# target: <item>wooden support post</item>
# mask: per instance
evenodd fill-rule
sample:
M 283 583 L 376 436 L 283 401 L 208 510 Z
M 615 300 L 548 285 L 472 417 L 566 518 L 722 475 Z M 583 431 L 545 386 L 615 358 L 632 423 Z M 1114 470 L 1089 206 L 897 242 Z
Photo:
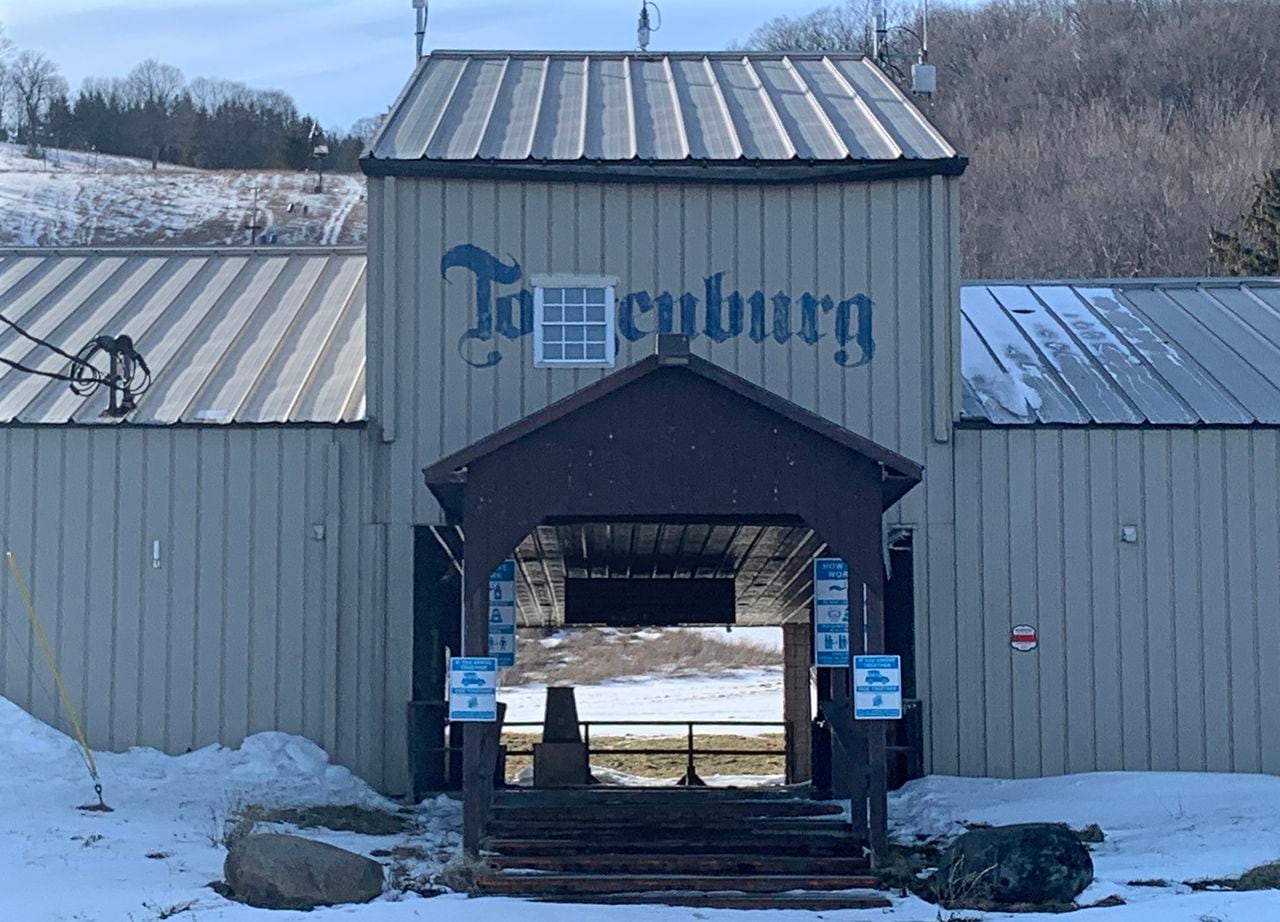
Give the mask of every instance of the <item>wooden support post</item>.
M 886 721 L 863 721 L 869 736 L 869 840 L 872 853 L 873 865 L 878 866 L 884 863 L 888 856 L 887 775 Z M 868 585 L 866 610 L 867 624 L 867 645 L 869 653 L 884 653 L 885 635 L 883 593 L 883 580 L 880 585 Z
M 494 770 L 497 754 L 498 726 L 490 723 L 468 723 L 464 730 L 463 755 L 463 851 L 470 855 L 478 854 L 492 801 Z M 487 580 L 481 588 L 464 599 L 462 629 L 465 655 L 475 657 L 488 656 L 487 597 Z
M 786 777 L 787 783 L 794 784 L 812 780 L 811 730 L 812 722 L 810 684 L 812 624 L 794 622 L 782 624 L 784 669 L 783 683 L 784 713 L 787 740 Z

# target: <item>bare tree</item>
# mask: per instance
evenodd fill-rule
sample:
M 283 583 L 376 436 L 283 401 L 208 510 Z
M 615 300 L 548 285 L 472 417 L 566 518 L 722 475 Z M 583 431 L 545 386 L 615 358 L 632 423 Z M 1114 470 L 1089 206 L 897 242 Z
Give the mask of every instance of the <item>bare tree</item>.
M 134 67 L 125 80 L 125 87 L 130 101 L 144 113 L 150 137 L 152 170 L 157 169 L 162 147 L 169 141 L 172 125 L 171 118 L 173 107 L 185 87 L 185 79 L 180 69 L 153 59 L 147 59 Z
M 1209 250 L 1210 228 L 1249 232 L 1241 218 L 1266 170 L 1280 165 L 1280 29 L 1275 29 L 1275 0 L 943 0 L 931 4 L 930 60 L 939 67 L 939 93 L 913 99 L 971 161 L 962 182 L 962 273 L 969 278 L 1182 275 L 1223 271 Z M 748 46 L 774 50 L 866 50 L 863 35 L 869 12 L 867 0 L 852 0 L 804 15 L 776 18 L 751 34 Z M 905 84 L 906 63 L 916 55 L 918 3 L 895 6 L 889 1 L 889 75 Z
M 821 7 L 807 14 L 778 16 L 753 31 L 746 42 L 746 47 L 773 51 L 850 51 L 869 54 L 871 30 L 874 26 L 874 9 L 872 0 L 846 0 L 845 4 Z M 885 44 L 892 48 L 900 39 L 898 27 L 913 22 L 916 4 L 906 0 L 886 0 L 886 21 L 890 30 Z
M 196 109 L 208 115 L 214 114 L 221 106 L 233 102 L 244 102 L 250 97 L 251 91 L 245 84 L 220 78 L 198 77 L 192 80 L 188 88 L 189 94 Z
M 10 77 L 9 82 L 19 109 L 29 157 L 38 157 L 40 130 L 50 102 L 54 97 L 67 91 L 67 86 L 56 64 L 38 52 L 24 51 L 15 58 L 9 69 Z
M 11 92 L 11 82 L 10 65 L 14 52 L 14 47 L 12 42 L 4 32 L 2 24 L 0 26 L 0 140 L 7 139 L 6 124 L 6 119 L 9 113 Z

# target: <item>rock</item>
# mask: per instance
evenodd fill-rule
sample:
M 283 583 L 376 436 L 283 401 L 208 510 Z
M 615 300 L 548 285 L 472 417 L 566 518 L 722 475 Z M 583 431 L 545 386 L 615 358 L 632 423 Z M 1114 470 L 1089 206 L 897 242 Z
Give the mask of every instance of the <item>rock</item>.
M 230 847 L 224 865 L 225 884 L 232 898 L 260 908 L 281 909 L 309 909 L 317 906 L 368 902 L 381 894 L 384 882 L 383 868 L 377 861 L 327 844 L 295 836 L 280 834 L 255 834 L 236 841 Z
M 1088 844 L 1099 844 L 1105 842 L 1105 834 L 1098 824 L 1090 824 L 1077 831 L 1077 836 L 1081 842 Z
M 940 902 L 947 906 L 1009 905 L 1066 906 L 1093 881 L 1093 865 L 1088 851 L 1071 828 L 1063 824 L 1020 824 L 971 830 L 960 836 L 945 852 L 933 880 Z

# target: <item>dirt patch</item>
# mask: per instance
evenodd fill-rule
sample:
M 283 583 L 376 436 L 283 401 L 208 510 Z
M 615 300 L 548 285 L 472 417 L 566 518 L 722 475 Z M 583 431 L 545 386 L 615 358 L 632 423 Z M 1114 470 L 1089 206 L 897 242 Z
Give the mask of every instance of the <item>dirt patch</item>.
M 592 738 L 590 760 L 592 765 L 640 776 L 656 778 L 677 778 L 685 773 L 687 741 L 686 737 L 649 737 L 612 736 Z M 780 753 L 776 755 L 696 755 L 695 768 L 700 775 L 730 774 L 737 775 L 780 775 L 785 773 L 784 734 L 776 733 L 751 736 L 723 734 L 695 734 L 696 749 L 731 750 L 771 750 Z M 504 733 L 502 739 L 509 752 L 522 750 L 527 752 L 540 737 L 530 734 Z M 521 771 L 531 767 L 530 756 L 508 755 L 506 776 L 511 781 Z M 673 755 L 653 754 L 629 751 L 650 749 L 670 751 Z M 607 754 L 597 750 L 629 750 L 619 754 Z
M 584 628 L 560 631 L 549 637 L 540 631 L 521 631 L 518 663 L 504 672 L 502 684 L 507 687 L 532 683 L 586 685 L 627 677 L 654 675 L 692 675 L 715 676 L 733 670 L 782 666 L 781 651 L 749 643 L 740 643 L 695 631 L 676 629 L 660 630 L 627 630 Z
M 1188 881 L 1187 885 L 1196 891 L 1215 890 L 1225 890 L 1248 891 L 1280 889 L 1280 860 L 1255 867 L 1236 878 L 1207 879 Z
M 413 828 L 410 819 L 402 815 L 356 805 L 326 805 L 290 808 L 273 808 L 256 805 L 250 805 L 241 809 L 239 819 L 257 824 L 285 823 L 302 828 L 321 828 L 373 836 L 389 836 L 407 834 Z

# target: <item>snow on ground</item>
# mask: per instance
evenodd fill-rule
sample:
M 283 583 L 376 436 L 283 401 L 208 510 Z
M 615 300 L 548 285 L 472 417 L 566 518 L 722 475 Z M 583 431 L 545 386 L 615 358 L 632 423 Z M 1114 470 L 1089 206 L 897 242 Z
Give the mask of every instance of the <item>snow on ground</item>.
M 890 813 L 895 839 L 906 842 L 918 836 L 949 838 L 963 831 L 965 823 L 1065 822 L 1077 829 L 1094 822 L 1104 830 L 1106 842 L 1091 847 L 1096 881 L 1078 900 L 1085 905 L 1116 894 L 1129 905 L 1089 913 L 1089 918 L 1115 922 L 1273 922 L 1280 919 L 1280 890 L 1251 893 L 1192 892 L 1185 881 L 1236 876 L 1254 866 L 1280 859 L 1280 778 L 1272 776 L 1176 773 L 1094 773 L 1044 779 L 1006 780 L 930 777 L 911 783 L 891 798 Z M 1132 881 L 1170 881 L 1170 887 L 1134 887 Z M 1040 914 L 1008 917 L 1039 922 Z M 1006 918 L 996 913 L 983 918 Z
M 272 805 L 357 804 L 388 809 L 395 807 L 306 740 L 280 733 L 255 734 L 234 750 L 214 746 L 176 757 L 145 749 L 98 755 L 107 802 L 116 810 L 106 815 L 75 810 L 93 795 L 73 741 L 0 698 L 0 919 L 18 922 L 151 922 L 175 907 L 188 906 L 171 917 L 192 922 L 444 920 L 451 922 L 679 922 L 933 922 L 950 918 L 919 898 L 895 899 L 893 909 L 856 912 L 733 912 L 675 908 L 566 906 L 497 899 L 386 897 L 367 905 L 338 907 L 307 913 L 261 911 L 224 900 L 205 886 L 220 877 L 224 851 L 212 842 L 230 805 L 245 801 Z M 890 810 L 899 840 L 955 834 L 965 822 L 1064 821 L 1076 826 L 1097 822 L 1108 840 L 1093 848 L 1098 880 L 1083 896 L 1086 902 L 1121 893 L 1126 906 L 1083 911 L 1086 922 L 1273 922 L 1280 918 L 1280 892 L 1192 892 L 1178 881 L 1238 874 L 1253 865 L 1280 857 L 1280 777 L 1115 773 L 1038 780 L 1004 781 L 934 777 L 914 782 L 893 797 Z M 415 810 L 421 830 L 411 839 L 435 856 L 421 870 L 429 870 L 458 848 L 459 805 L 443 797 Z M 404 837 L 374 837 L 306 830 L 300 833 L 365 853 L 404 841 Z M 1058 922 L 1069 916 L 962 913 L 954 918 Z M 1128 881 L 1145 878 L 1175 881 L 1170 887 L 1131 887 Z
M 579 718 L 586 721 L 599 722 L 614 720 L 692 720 L 701 722 L 720 720 L 764 721 L 781 724 L 783 707 L 781 666 L 748 670 L 734 670 L 715 677 L 646 677 L 576 687 L 575 694 Z M 499 700 L 507 704 L 507 720 L 511 722 L 542 721 L 545 705 L 545 686 L 533 684 L 499 689 Z M 614 728 L 604 723 L 592 729 L 593 735 L 678 736 L 688 732 L 684 727 L 655 725 Z M 700 722 L 698 732 L 736 733 L 746 735 L 783 732 L 781 726 L 723 727 Z
M 207 171 L 164 165 L 152 172 L 149 161 L 83 152 L 50 150 L 42 160 L 30 160 L 19 145 L 0 144 L 0 246 L 160 245 L 238 245 L 248 243 L 247 225 L 252 223 L 254 188 L 258 188 L 258 222 L 266 234 L 275 233 L 278 244 L 364 244 L 367 226 L 364 177 L 353 174 L 326 174 L 323 193 L 314 193 L 315 175 L 278 171 Z
M 781 654 L 783 649 L 782 627 L 752 626 L 740 627 L 736 626 L 731 630 L 715 627 L 693 628 L 681 628 L 677 630 L 692 632 L 713 639 L 725 642 L 758 647 Z

